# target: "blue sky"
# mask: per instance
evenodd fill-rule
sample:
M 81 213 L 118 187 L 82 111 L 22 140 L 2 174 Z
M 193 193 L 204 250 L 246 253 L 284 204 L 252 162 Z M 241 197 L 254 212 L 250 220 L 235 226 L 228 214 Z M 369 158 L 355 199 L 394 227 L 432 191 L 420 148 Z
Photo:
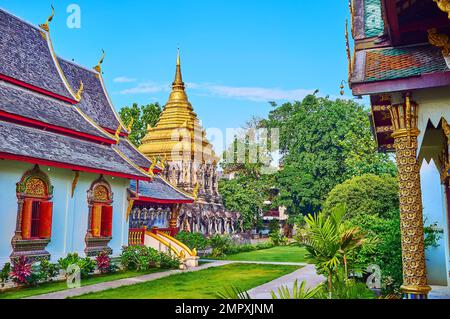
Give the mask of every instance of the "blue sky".
M 182 69 L 184 80 L 188 85 L 188 96 L 205 128 L 236 128 L 242 125 L 253 115 L 266 116 L 271 108 L 267 102 L 273 100 L 279 103 L 301 99 L 307 93 L 319 88 L 322 95 L 338 96 L 340 80 L 347 78 L 347 62 L 345 50 L 344 26 L 348 11 L 347 1 L 342 0 L 320 1 L 298 0 L 189 0 L 136 0 L 132 1 L 80 0 L 65 1 L 29 0 L 0 0 L 1 7 L 31 23 L 38 24 L 44 22 L 50 12 L 50 4 L 54 3 L 56 14 L 50 26 L 53 43 L 56 51 L 60 56 L 90 67 L 96 64 L 101 54 L 101 49 L 105 49 L 106 57 L 103 66 L 105 80 L 110 94 L 117 109 L 135 102 L 142 104 L 156 101 L 165 104 L 174 75 L 177 47 L 181 48 Z M 69 4 L 77 4 L 81 10 L 81 28 L 69 28 L 66 22 L 69 15 L 66 11 Z

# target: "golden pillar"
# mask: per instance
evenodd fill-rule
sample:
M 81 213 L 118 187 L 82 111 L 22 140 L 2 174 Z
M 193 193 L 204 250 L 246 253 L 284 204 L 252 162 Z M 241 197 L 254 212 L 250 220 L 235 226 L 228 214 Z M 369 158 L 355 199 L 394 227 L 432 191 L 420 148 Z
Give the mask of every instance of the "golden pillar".
M 179 213 L 181 206 L 180 204 L 174 204 L 172 207 L 171 213 L 171 217 L 169 221 L 169 227 L 173 229 L 178 227 L 177 226 Z
M 431 288 L 427 285 L 424 240 L 422 198 L 420 178 L 420 170 L 419 163 L 417 159 L 417 150 L 418 146 L 417 139 L 419 132 L 417 126 L 418 112 L 418 108 L 417 104 L 411 101 L 409 93 L 405 97 L 405 103 L 393 105 L 389 107 L 392 119 L 394 144 L 396 151 L 396 157 L 398 169 L 400 205 L 400 212 L 402 251 L 403 281 L 402 290 L 406 299 L 426 299 Z

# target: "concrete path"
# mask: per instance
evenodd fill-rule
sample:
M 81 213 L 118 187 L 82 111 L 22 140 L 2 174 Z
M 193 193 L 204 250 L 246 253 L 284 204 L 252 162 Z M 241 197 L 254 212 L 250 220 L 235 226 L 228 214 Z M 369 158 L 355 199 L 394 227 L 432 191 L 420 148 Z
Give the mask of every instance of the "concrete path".
M 272 265 L 278 265 L 297 266 L 304 266 L 308 265 L 307 263 L 291 262 L 280 262 L 252 261 L 248 261 L 228 260 L 216 260 L 204 259 L 200 259 L 200 261 L 205 262 L 223 262 L 232 263 L 249 264 L 253 264 Z
M 315 287 L 327 279 L 321 275 L 317 275 L 314 265 L 306 265 L 306 266 L 292 273 L 276 279 L 270 282 L 257 287 L 247 291 L 252 299 L 272 299 L 271 292 L 273 291 L 277 292 L 279 287 L 283 286 L 287 286 L 292 293 L 292 290 L 295 280 L 301 281 L 306 280 L 306 287 L 311 288 Z
M 156 273 L 129 278 L 122 279 L 114 281 L 107 282 L 70 289 L 46 294 L 34 296 L 25 299 L 65 299 L 65 298 L 78 296 L 90 293 L 98 292 L 110 289 L 137 284 L 154 280 L 166 277 L 173 275 L 182 273 L 199 271 L 213 267 L 217 267 L 225 265 L 232 263 L 227 261 L 218 261 L 216 262 L 208 263 L 195 268 L 191 268 L 186 270 L 174 270 L 163 272 Z
M 450 286 L 431 286 L 432 290 L 429 294 L 429 299 L 450 299 Z

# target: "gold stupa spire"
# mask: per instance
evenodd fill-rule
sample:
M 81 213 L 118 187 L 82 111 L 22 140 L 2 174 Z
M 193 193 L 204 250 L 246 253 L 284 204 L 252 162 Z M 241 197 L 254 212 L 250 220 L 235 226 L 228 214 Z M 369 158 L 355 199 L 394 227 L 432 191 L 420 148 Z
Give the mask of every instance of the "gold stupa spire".
M 148 127 L 146 136 L 142 139 L 142 144 L 138 149 L 150 158 L 154 156 L 165 157 L 169 161 L 185 159 L 185 155 L 173 155 L 180 152 L 173 150 L 183 150 L 183 152 L 190 150 L 191 157 L 195 157 L 202 161 L 207 161 L 216 162 L 215 156 L 212 150 L 212 146 L 203 135 L 201 126 L 185 91 L 185 85 L 182 78 L 180 51 L 178 50 L 176 65 L 175 77 L 172 86 L 171 93 L 157 124 L 153 127 Z

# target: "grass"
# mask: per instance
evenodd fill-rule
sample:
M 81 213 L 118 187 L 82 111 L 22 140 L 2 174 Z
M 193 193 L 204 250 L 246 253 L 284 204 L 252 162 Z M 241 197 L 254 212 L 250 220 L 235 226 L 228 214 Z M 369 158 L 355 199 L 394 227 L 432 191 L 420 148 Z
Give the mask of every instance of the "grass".
M 245 252 L 232 255 L 228 255 L 220 259 L 228 260 L 239 261 L 251 261 L 274 262 L 306 262 L 306 257 L 305 259 L 306 251 L 304 248 L 296 246 L 279 246 L 277 247 L 249 252 Z
M 218 298 L 216 294 L 223 291 L 224 287 L 237 287 L 243 290 L 248 290 L 255 287 L 297 270 L 299 266 L 240 264 L 230 264 L 223 266 L 209 268 L 201 271 L 178 274 L 144 283 L 107 290 L 102 292 L 83 295 L 75 298 L 78 299 L 213 299 Z
M 60 291 L 68 289 L 66 281 L 60 281 L 58 282 L 52 282 L 41 284 L 36 287 L 25 287 L 7 291 L 0 294 L 0 299 L 19 299 L 44 294 Z M 92 277 L 81 280 L 81 286 L 86 286 L 111 281 L 133 277 L 162 271 L 166 271 L 158 268 L 156 268 L 146 272 L 131 271 L 121 272 L 111 273 L 113 274 L 96 275 Z

